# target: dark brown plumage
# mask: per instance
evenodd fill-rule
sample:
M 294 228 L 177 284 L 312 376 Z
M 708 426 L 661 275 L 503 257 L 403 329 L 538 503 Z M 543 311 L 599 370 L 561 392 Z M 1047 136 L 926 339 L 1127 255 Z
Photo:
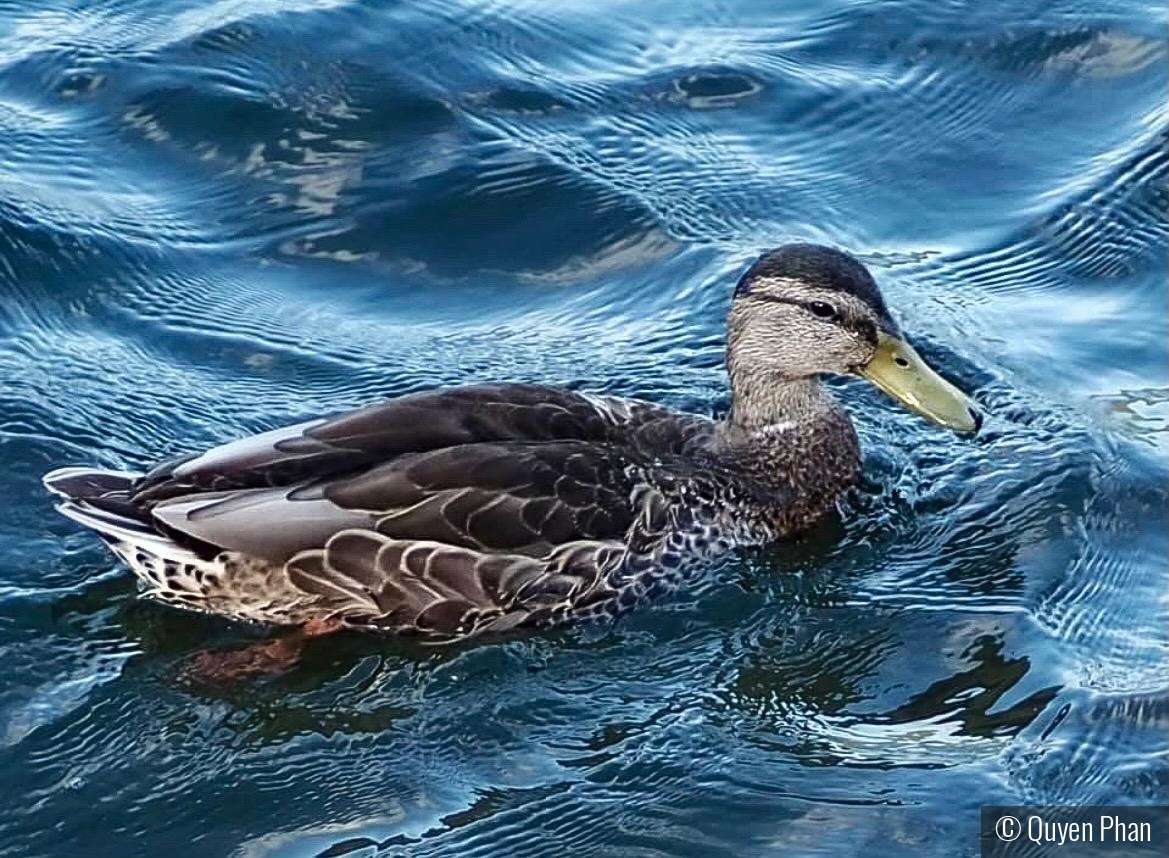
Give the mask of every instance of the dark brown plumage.
M 734 404 L 730 420 L 720 422 L 649 403 L 526 384 L 480 385 L 402 397 L 328 419 L 264 433 L 158 466 L 143 476 L 69 467 L 46 476 L 48 488 L 63 498 L 61 511 L 97 531 L 140 577 L 148 594 L 181 607 L 282 625 L 340 619 L 346 626 L 451 637 L 551 624 L 618 611 L 677 584 L 694 562 L 737 545 L 762 543 L 804 529 L 827 511 L 859 474 L 857 439 L 846 414 L 818 385 L 817 375 L 867 363 L 877 345 L 842 320 L 892 325 L 879 294 L 840 285 L 860 264 L 836 251 L 814 250 L 763 269 L 749 289 L 738 290 L 730 322 L 729 356 Z M 833 324 L 807 314 L 802 305 L 827 294 L 850 297 Z M 837 267 L 819 265 L 827 252 Z

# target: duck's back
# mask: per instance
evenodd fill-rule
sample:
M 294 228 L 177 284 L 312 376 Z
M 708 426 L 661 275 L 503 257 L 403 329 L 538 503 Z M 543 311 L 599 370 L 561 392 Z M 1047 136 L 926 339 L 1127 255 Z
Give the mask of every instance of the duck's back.
M 295 623 L 326 614 L 353 624 L 451 634 L 557 620 L 639 597 L 638 569 L 669 557 L 682 530 L 701 540 L 732 476 L 711 472 L 715 423 L 651 404 L 532 385 L 485 385 L 407 396 L 341 415 L 242 439 L 191 457 L 162 464 L 137 480 L 69 468 L 46 477 L 48 487 L 66 498 L 62 511 L 101 532 L 158 597 L 186 607 L 270 622 Z

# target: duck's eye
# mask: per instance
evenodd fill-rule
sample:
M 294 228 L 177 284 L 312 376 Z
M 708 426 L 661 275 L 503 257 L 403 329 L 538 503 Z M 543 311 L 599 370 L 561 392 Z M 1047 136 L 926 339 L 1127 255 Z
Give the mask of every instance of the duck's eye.
M 836 310 L 832 305 L 825 302 L 817 301 L 809 303 L 809 308 L 812 314 L 820 318 L 834 318 L 837 314 Z

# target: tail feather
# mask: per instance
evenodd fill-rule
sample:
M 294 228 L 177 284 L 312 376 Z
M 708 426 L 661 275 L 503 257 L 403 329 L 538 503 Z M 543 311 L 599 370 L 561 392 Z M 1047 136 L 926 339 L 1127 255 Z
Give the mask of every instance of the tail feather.
M 56 508 L 60 513 L 82 525 L 91 529 L 108 540 L 131 542 L 156 541 L 169 543 L 171 540 L 157 531 L 146 521 L 139 517 L 131 517 L 112 512 L 93 505 L 86 501 L 76 501 L 68 500 L 58 504 Z
M 74 467 L 56 470 L 44 476 L 44 485 L 61 500 L 56 507 L 63 515 L 94 531 L 138 578 L 143 594 L 184 609 L 282 625 L 301 623 L 314 616 L 311 596 L 280 582 L 267 562 L 232 556 L 214 546 L 175 542 L 151 515 L 132 500 L 139 474 Z
M 155 527 L 149 515 L 129 500 L 138 474 L 82 468 L 63 468 L 44 476 L 44 485 L 62 500 L 56 507 L 60 513 L 95 532 L 107 545 L 136 575 L 145 594 L 184 608 L 200 611 L 208 611 L 206 588 L 202 585 L 201 573 L 209 565 L 192 551 L 179 545 Z
M 97 533 L 120 555 L 130 552 L 145 552 L 177 562 L 190 562 L 198 558 L 193 552 L 175 544 L 171 538 L 157 529 L 148 515 L 130 502 L 130 496 L 139 474 L 82 467 L 69 467 L 53 471 L 43 478 L 46 488 L 63 500 L 56 507 L 60 513 Z
M 92 499 L 121 493 L 128 494 L 141 475 L 136 473 L 98 469 L 86 467 L 65 467 L 53 471 L 43 476 L 43 483 L 48 490 L 54 494 L 70 500 Z

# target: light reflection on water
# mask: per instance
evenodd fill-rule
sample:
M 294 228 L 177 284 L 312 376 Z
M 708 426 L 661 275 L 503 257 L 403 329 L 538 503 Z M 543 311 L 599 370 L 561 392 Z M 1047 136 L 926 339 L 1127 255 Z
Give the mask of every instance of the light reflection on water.
M 616 855 L 950 855 L 972 847 L 980 804 L 1166 802 L 1166 455 L 1169 445 L 1166 299 L 1165 10 L 1149 3 L 1037 4 L 688 3 L 241 3 L 0 1 L 0 456 L 8 509 L 0 530 L 0 855 Z M 988 408 L 987 429 L 974 441 L 933 430 L 857 383 L 839 383 L 867 449 L 866 480 L 842 516 L 798 544 L 746 554 L 713 568 L 703 586 L 615 623 L 493 645 L 436 649 L 363 638 L 319 642 L 293 674 L 254 687 L 196 692 L 174 678 L 189 654 L 257 634 L 143 602 L 97 542 L 54 514 L 40 473 L 69 461 L 128 467 L 386 395 L 486 378 L 561 382 L 713 413 L 726 408 L 721 329 L 731 283 L 758 249 L 797 238 L 841 244 L 864 256 L 920 350 Z

